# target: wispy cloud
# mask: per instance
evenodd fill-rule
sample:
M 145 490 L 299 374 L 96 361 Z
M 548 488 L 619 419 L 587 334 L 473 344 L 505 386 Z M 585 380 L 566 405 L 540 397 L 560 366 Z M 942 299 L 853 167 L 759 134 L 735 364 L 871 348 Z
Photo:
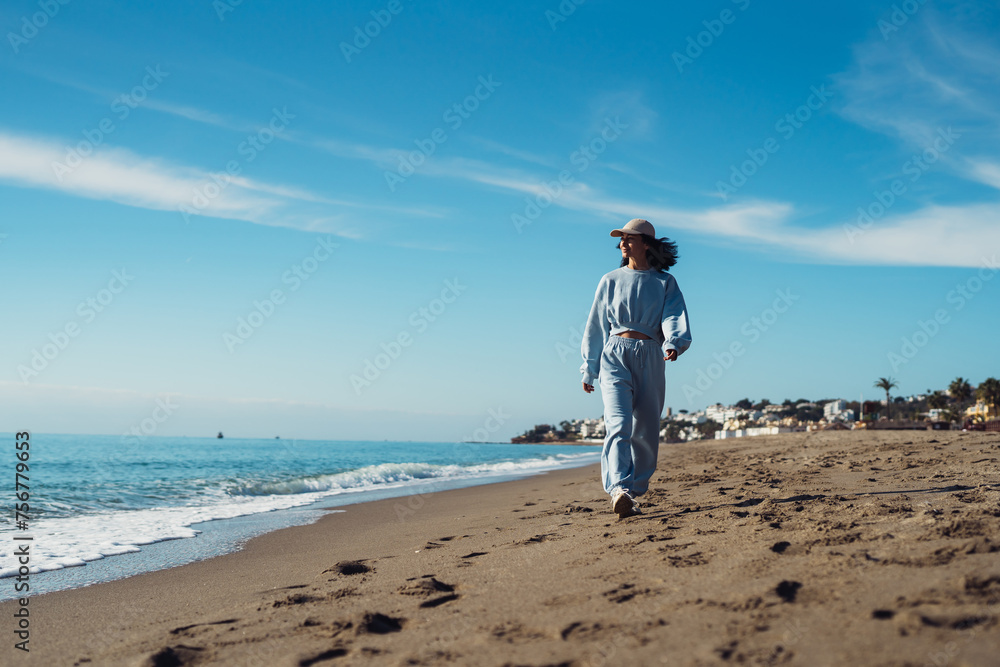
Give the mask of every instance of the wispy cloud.
M 653 220 L 667 235 L 672 230 L 686 230 L 726 243 L 738 242 L 761 251 L 769 251 L 792 260 L 850 264 L 924 266 L 982 266 L 984 248 L 1000 247 L 1000 226 L 993 221 L 1000 219 L 1000 205 L 984 204 L 930 206 L 915 212 L 886 217 L 861 230 L 860 235 L 846 231 L 856 220 L 838 220 L 824 228 L 807 227 L 796 224 L 793 203 L 761 200 L 700 208 L 673 207 L 648 199 L 623 199 L 607 195 L 583 180 L 578 180 L 553 199 L 553 206 L 619 220 L 640 216 Z M 496 165 L 479 159 L 437 156 L 421 168 L 421 175 L 468 182 L 500 191 L 532 196 L 545 192 L 544 182 L 553 180 L 555 172 L 535 172 Z M 974 165 L 979 181 L 1000 187 L 1000 166 L 986 161 Z M 340 147 L 342 154 L 379 163 L 384 159 L 381 150 L 352 145 Z
M 366 160 L 383 169 L 390 169 L 395 167 L 398 159 L 406 153 L 396 149 L 375 147 L 360 143 L 327 138 L 321 139 L 302 137 L 294 133 L 287 133 L 286 139 L 307 146 L 318 148 L 332 155 L 344 158 Z
M 52 189 L 87 198 L 112 201 L 124 205 L 157 210 L 179 210 L 183 206 L 192 207 L 192 201 L 198 191 L 211 181 L 211 173 L 191 168 L 172 166 L 161 160 L 142 157 L 123 149 L 94 149 L 94 153 L 67 167 L 67 149 L 54 142 L 0 133 L 0 178 L 22 186 Z M 233 182 L 202 208 L 204 215 L 266 223 L 268 215 L 280 207 L 282 202 L 275 198 L 258 196 L 254 190 Z
M 597 134 L 603 129 L 606 119 L 620 116 L 629 126 L 625 138 L 633 140 L 643 140 L 648 139 L 655 129 L 659 116 L 657 111 L 645 103 L 642 91 L 636 90 L 626 90 L 603 93 L 593 102 L 590 117 L 590 126 L 587 130 L 587 137 Z
M 619 198 L 607 195 L 583 182 L 576 182 L 552 200 L 554 206 L 620 221 L 636 217 L 644 217 L 654 221 L 661 233 L 667 236 L 677 230 L 685 230 L 727 243 L 735 242 L 794 260 L 846 264 L 921 266 L 983 266 L 984 248 L 1000 248 L 1000 204 L 979 204 L 927 207 L 916 212 L 889 216 L 858 229 L 856 219 L 840 220 L 825 228 L 806 227 L 796 224 L 794 204 L 786 202 L 757 200 L 703 208 L 672 207 L 648 200 Z M 466 180 L 519 194 L 538 195 L 545 191 L 542 178 L 508 170 L 496 170 L 481 161 L 442 161 L 430 174 Z
M 442 217 L 443 211 L 413 207 L 398 207 L 325 197 L 296 187 L 213 173 L 193 167 L 171 164 L 163 160 L 141 156 L 121 148 L 101 148 L 77 162 L 67 162 L 67 148 L 52 140 L 20 136 L 0 132 L 0 180 L 24 187 L 45 188 L 91 199 L 112 201 L 123 205 L 155 210 L 195 210 L 198 215 L 241 220 L 259 224 L 285 226 L 313 231 L 330 231 L 338 209 L 378 210 L 411 216 Z M 207 192 L 205 187 L 218 181 L 227 184 L 210 191 L 219 193 L 215 196 L 198 199 L 197 194 Z
M 986 159 L 971 159 L 967 161 L 969 177 L 973 179 L 990 186 L 996 189 L 1000 190 L 1000 166 L 997 162 Z
M 488 151 L 502 154 L 517 160 L 550 168 L 555 167 L 555 162 L 552 160 L 529 151 L 513 147 L 484 137 L 473 136 L 468 138 L 469 142 Z
M 195 122 L 209 125 L 230 131 L 251 133 L 259 130 L 260 126 L 243 119 L 228 115 L 218 113 L 188 104 L 173 102 L 159 98 L 159 92 L 157 96 L 149 95 L 139 99 L 130 99 L 128 103 L 129 107 L 139 107 L 172 115 Z M 129 90 L 117 90 L 90 83 L 86 78 L 75 76 L 65 76 L 46 69 L 28 66 L 24 66 L 23 70 L 39 78 L 58 85 L 88 93 L 107 102 L 109 106 L 129 94 Z M 220 79 L 229 79 L 232 75 L 219 72 Z M 136 80 L 140 82 L 147 72 L 143 71 L 138 76 Z M 168 77 L 174 75 L 167 72 Z
M 876 35 L 854 48 L 854 63 L 847 71 L 835 77 L 836 85 L 842 93 L 839 111 L 846 118 L 868 129 L 901 139 L 907 149 L 922 149 L 932 142 L 939 128 L 952 126 L 963 133 L 963 152 L 974 151 L 995 155 L 1000 146 L 1000 68 L 1000 42 L 995 34 L 985 34 L 962 12 L 946 8 L 940 11 L 927 5 L 887 41 Z M 974 178 L 964 162 L 950 155 L 943 160 L 959 174 Z
M 258 127 L 246 121 L 225 116 L 192 106 L 179 104 L 153 99 L 147 99 L 140 103 L 143 107 L 187 119 L 192 121 L 210 125 L 233 131 L 250 133 L 257 131 Z
M 769 251 L 793 260 L 843 264 L 917 266 L 983 266 L 989 249 L 1000 249 L 1000 205 L 930 206 L 913 213 L 887 217 L 860 229 L 852 219 L 824 228 L 808 228 L 794 224 L 794 206 L 787 203 L 758 201 L 694 211 L 652 205 L 647 202 L 609 199 L 596 194 L 572 191 L 558 201 L 561 205 L 578 210 L 600 211 L 622 219 L 640 216 L 656 221 L 659 232 L 668 235 L 674 230 L 682 229 L 727 241 L 753 244 L 757 249 Z

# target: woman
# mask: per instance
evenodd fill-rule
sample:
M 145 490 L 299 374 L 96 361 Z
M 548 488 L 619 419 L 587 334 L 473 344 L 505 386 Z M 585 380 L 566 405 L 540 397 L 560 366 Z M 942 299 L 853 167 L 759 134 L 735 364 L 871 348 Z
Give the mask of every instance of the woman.
M 621 519 L 640 513 L 635 498 L 646 492 L 657 461 L 660 417 L 664 402 L 664 360 L 674 361 L 692 344 L 685 302 L 673 276 L 666 272 L 677 260 L 677 246 L 666 238 L 656 239 L 653 225 L 645 219 L 633 219 L 621 228 L 611 231 L 611 237 L 620 237 L 621 267 L 601 277 L 584 332 L 582 344 L 583 391 L 593 393 L 595 380 L 599 378 L 603 397 L 606 434 L 601 461 L 604 490 L 611 496 L 613 510 Z

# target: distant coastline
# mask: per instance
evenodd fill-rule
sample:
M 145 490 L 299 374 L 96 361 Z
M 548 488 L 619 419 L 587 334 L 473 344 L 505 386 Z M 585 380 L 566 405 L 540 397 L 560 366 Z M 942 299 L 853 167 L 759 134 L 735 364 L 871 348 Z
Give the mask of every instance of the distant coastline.
M 462 444 L 493 444 L 508 445 L 513 444 L 536 445 L 572 445 L 599 446 L 603 445 L 603 440 L 565 440 L 563 441 L 516 442 L 506 441 L 463 441 Z

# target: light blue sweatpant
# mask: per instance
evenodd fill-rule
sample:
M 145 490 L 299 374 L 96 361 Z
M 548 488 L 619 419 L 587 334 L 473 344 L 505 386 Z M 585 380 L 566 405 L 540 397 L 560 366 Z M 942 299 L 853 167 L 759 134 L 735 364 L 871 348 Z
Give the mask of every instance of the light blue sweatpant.
M 665 364 L 660 344 L 654 339 L 633 339 L 612 335 L 605 344 L 601 356 L 599 378 L 604 405 L 606 435 L 601 459 L 604 490 L 612 496 L 618 487 L 628 491 L 635 497 L 645 493 L 656 466 L 658 450 L 660 418 L 665 398 Z

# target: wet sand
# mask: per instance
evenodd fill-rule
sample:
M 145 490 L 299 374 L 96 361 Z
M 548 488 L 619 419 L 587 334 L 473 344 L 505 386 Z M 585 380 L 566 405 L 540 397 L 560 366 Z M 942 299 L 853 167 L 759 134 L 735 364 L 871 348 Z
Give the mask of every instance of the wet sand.
M 560 471 L 524 480 L 350 506 L 309 526 L 285 529 L 254 539 L 238 553 L 133 578 L 31 598 L 31 654 L 13 650 L 15 600 L 0 604 L 5 645 L 0 648 L 0 663 L 32 665 L 434 665 L 997 665 L 1000 652 L 1000 433 L 884 432 L 805 433 L 661 446 L 660 465 L 640 516 L 618 521 L 600 487 L 597 467 Z

